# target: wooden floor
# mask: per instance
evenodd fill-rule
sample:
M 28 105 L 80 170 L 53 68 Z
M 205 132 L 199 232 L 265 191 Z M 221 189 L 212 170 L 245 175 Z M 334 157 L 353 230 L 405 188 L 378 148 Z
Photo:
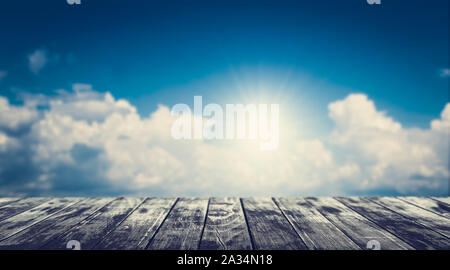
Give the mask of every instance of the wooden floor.
M 450 249 L 450 197 L 384 197 L 370 198 L 350 197 L 328 198 L 217 198 L 204 199 L 197 198 L 119 198 L 0 198 L 0 249 L 66 249 L 70 240 L 77 240 L 83 249 L 180 249 L 184 250 L 205 249 L 231 249 L 236 250 L 259 249 L 367 249 L 368 244 L 383 249 Z

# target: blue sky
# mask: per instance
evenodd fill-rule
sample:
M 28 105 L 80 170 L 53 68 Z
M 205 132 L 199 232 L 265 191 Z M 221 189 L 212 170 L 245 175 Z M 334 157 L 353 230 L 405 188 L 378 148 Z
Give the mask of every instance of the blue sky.
M 359 102 L 375 103 L 377 112 L 397 121 L 408 133 L 413 145 L 419 144 L 409 129 L 429 130 L 431 121 L 443 118 L 441 114 L 449 100 L 448 64 L 449 2 L 445 0 L 421 1 L 382 0 L 382 5 L 368 5 L 365 0 L 267 1 L 192 1 L 82 0 L 81 5 L 69 5 L 63 0 L 44 1 L 3 1 L 0 6 L 0 95 L 9 101 L 9 108 L 30 108 L 22 104 L 36 102 L 37 94 L 49 102 L 60 98 L 59 89 L 65 89 L 73 95 L 63 101 L 69 103 L 81 98 L 72 92 L 73 84 L 87 84 L 94 94 L 108 92 L 117 100 L 124 99 L 135 108 L 142 119 L 159 110 L 158 104 L 170 107 L 177 103 L 191 104 L 194 95 L 202 95 L 206 103 L 247 102 L 242 96 L 265 96 L 268 100 L 278 97 L 295 117 L 291 117 L 292 129 L 298 129 L 300 139 L 319 140 L 333 153 L 333 159 L 356 163 L 361 168 L 367 166 L 369 171 L 375 168 L 358 163 L 358 157 L 347 157 L 348 149 L 336 149 L 343 146 L 329 145 L 330 135 L 336 128 L 340 115 L 333 119 L 329 104 L 340 101 L 353 104 L 352 94 L 361 94 Z M 442 194 L 443 177 L 430 173 L 427 177 L 441 177 L 438 184 L 409 190 L 387 184 L 353 188 L 349 182 L 335 190 L 319 192 L 317 187 L 307 194 Z M 6 194 L 43 194 L 42 190 L 11 183 L 7 178 L 22 178 L 25 183 L 44 174 L 36 171 L 35 145 L 30 142 L 29 149 L 22 149 L 32 165 L 24 165 L 17 161 L 7 175 L 0 175 Z M 145 186 L 145 192 L 158 195 L 187 194 L 202 195 L 209 192 L 183 189 L 165 190 L 160 186 Z M 9 128 L 3 129 L 4 136 L 21 141 L 22 127 L 12 130 L 10 121 Z M 69 150 L 79 150 L 88 144 L 90 151 L 96 145 L 73 140 Z M 63 178 L 68 172 L 59 165 L 46 172 Z M 42 118 L 37 116 L 24 125 L 31 130 Z M 393 169 L 397 178 L 417 176 L 415 172 L 409 172 L 405 175 Z M 49 193 L 62 194 L 71 194 L 71 187 L 60 193 L 49 187 Z M 134 193 L 115 186 L 115 193 Z M 20 177 L 23 170 L 23 166 L 34 173 Z M 242 194 L 257 194 L 249 187 Z M 100 188 L 97 194 L 109 194 L 107 189 Z M 103 146 L 98 146 L 98 151 L 111 151 Z M 38 114 L 45 113 L 45 109 L 35 108 Z M 92 178 L 92 173 L 83 172 L 86 178 Z M 423 163 L 417 160 L 407 165 Z M 139 174 L 139 168 L 134 170 L 135 176 Z M 317 147 L 312 141 L 308 147 Z M 97 176 L 105 181 L 111 178 Z M 282 188 L 278 194 L 287 194 Z

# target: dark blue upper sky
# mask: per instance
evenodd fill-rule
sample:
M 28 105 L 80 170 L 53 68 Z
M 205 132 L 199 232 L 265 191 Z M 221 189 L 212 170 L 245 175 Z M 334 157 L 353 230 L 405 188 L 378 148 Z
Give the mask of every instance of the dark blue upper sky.
M 206 1 L 82 0 L 81 5 L 68 5 L 65 0 L 32 1 L 18 0 L 0 2 L 0 69 L 9 73 L 0 83 L 0 94 L 14 100 L 18 91 L 49 94 L 56 89 L 67 88 L 78 82 L 92 84 L 98 91 L 111 91 L 115 97 L 129 99 L 144 114 L 153 111 L 158 103 L 170 105 L 180 102 L 190 102 L 194 94 L 201 94 L 213 101 L 227 93 L 237 91 L 233 80 L 246 81 L 254 79 L 276 81 L 288 81 L 293 85 L 304 77 L 323 87 L 303 89 L 301 97 L 311 104 L 324 105 L 323 113 L 326 118 L 326 104 L 351 92 L 365 92 L 382 108 L 407 125 L 427 125 L 430 119 L 437 117 L 448 99 L 448 79 L 440 78 L 439 71 L 449 66 L 448 43 L 448 28 L 449 2 L 445 0 L 422 1 L 382 0 L 382 5 L 368 5 L 365 0 L 255 1 Z M 27 57 L 37 49 L 46 50 L 48 59 L 47 65 L 36 75 L 28 69 Z

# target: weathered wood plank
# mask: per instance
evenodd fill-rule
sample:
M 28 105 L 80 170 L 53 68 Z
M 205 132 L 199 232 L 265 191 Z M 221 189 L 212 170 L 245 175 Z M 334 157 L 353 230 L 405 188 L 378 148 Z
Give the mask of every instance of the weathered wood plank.
M 12 203 L 20 200 L 20 198 L 0 198 L 0 207 L 4 206 L 5 205 L 10 204 Z
M 396 197 L 399 199 L 411 204 L 415 205 L 419 207 L 430 211 L 450 219 L 450 205 L 440 201 L 434 200 L 430 198 L 424 197 Z
M 7 239 L 0 242 L 0 249 L 38 249 L 53 239 L 55 239 L 68 231 L 76 225 L 98 211 L 100 209 L 113 200 L 113 198 L 89 198 L 70 206 L 69 206 L 56 214 L 18 233 Z
M 397 213 L 437 232 L 449 238 L 450 236 L 450 220 L 437 214 L 431 212 L 418 207 L 393 197 L 374 197 L 368 199 L 373 201 Z
M 248 229 L 243 212 L 241 203 L 239 198 L 211 198 L 210 200 L 206 222 L 203 235 L 200 244 L 200 249 L 219 250 L 247 250 L 252 249 L 252 245 Z
M 447 204 L 450 204 L 450 197 L 431 197 L 434 199 L 438 201 L 443 202 Z
M 66 245 L 68 241 L 73 240 L 80 241 L 82 249 L 91 249 L 109 233 L 117 227 L 143 200 L 143 198 L 135 198 L 131 197 L 129 198 L 119 197 L 77 225 L 68 232 L 44 245 L 42 249 L 66 249 Z
M 358 245 L 357 245 L 338 228 L 326 218 L 313 206 L 304 199 L 302 198 L 277 198 L 275 201 L 293 226 L 296 231 L 301 237 L 308 248 L 313 250 L 320 249 L 330 249 L 349 250 L 360 249 Z
M 444 236 L 413 221 L 407 218 L 365 198 L 347 197 L 339 197 L 338 200 L 355 211 L 369 219 L 384 229 L 392 233 L 417 249 L 448 249 L 450 246 L 450 240 Z
M 0 221 L 4 220 L 13 216 L 21 213 L 39 205 L 45 202 L 50 200 L 52 198 L 25 198 L 27 199 L 22 199 L 13 203 L 9 204 L 7 204 L 4 206 L 0 208 Z
M 415 249 L 395 236 L 381 228 L 377 225 L 333 198 L 329 197 L 323 197 L 321 198 L 305 198 L 309 203 L 317 208 L 319 212 L 323 215 L 355 242 L 360 248 L 367 249 L 367 242 L 370 240 L 375 240 L 379 242 L 381 246 L 381 249 L 392 250 L 396 250 Z
M 149 242 L 153 237 L 175 203 L 177 199 L 151 198 L 147 198 L 144 202 L 115 229 L 104 238 L 100 243 L 95 246 L 95 249 L 117 249 L 121 250 L 134 249 L 145 249 Z
M 250 231 L 253 243 L 255 249 L 272 250 L 276 250 L 281 249 L 285 250 L 290 249 L 307 249 L 307 247 L 295 230 L 271 198 L 244 198 L 242 201 L 244 211 Z
M 83 249 L 203 249 L 338 249 L 365 248 L 369 240 L 379 240 L 382 249 L 450 249 L 449 205 L 444 202 L 447 198 L 389 197 L 377 198 L 314 198 L 298 199 L 284 198 L 274 199 L 268 198 L 256 199 L 252 198 L 239 200 L 239 198 L 181 199 L 177 202 L 173 199 L 149 198 L 145 199 L 127 198 L 75 199 L 30 198 L 26 199 L 0 198 L 0 249 L 65 249 L 69 240 L 80 240 Z
M 61 210 L 67 206 L 76 203 L 81 199 L 61 198 L 62 199 L 57 199 L 53 199 L 31 209 L 4 220 L 0 222 L 0 241 L 5 239 L 47 218 Z
M 170 213 L 149 244 L 147 249 L 166 250 L 193 250 L 198 248 L 205 222 L 206 214 L 208 206 L 208 199 L 190 198 L 180 198 L 177 202 Z

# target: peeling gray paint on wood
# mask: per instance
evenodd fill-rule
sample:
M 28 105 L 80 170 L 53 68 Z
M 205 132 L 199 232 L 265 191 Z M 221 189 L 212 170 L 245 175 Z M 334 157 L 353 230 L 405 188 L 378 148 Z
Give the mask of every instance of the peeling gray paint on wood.
M 73 204 L 81 200 L 80 199 L 64 198 L 60 198 L 56 199 L 53 199 L 31 209 L 4 220 L 0 222 L 0 241 L 5 239 L 33 225 L 38 223 L 43 220 L 50 217 L 56 213 L 60 211 L 69 205 Z
M 50 241 L 59 237 L 87 218 L 94 214 L 113 200 L 113 198 L 87 198 L 73 205 L 68 206 L 56 214 L 18 233 L 7 239 L 0 242 L 0 249 L 38 249 Z
M 211 198 L 209 204 L 208 215 L 199 249 L 220 250 L 247 250 L 252 249 L 252 245 L 249 233 L 239 198 Z
M 68 231 L 68 232 L 50 242 L 45 244 L 42 248 L 45 249 L 66 249 L 66 244 L 71 240 L 75 240 L 80 242 L 83 249 L 91 249 L 107 235 L 112 231 L 144 200 L 141 198 L 125 198 L 121 197 L 116 199 L 93 214 Z
M 21 199 L 19 198 L 0 198 L 0 207 L 2 207 L 3 206 L 17 201 Z
M 321 214 L 317 209 L 302 198 L 293 199 L 279 198 L 275 199 L 279 206 L 309 249 L 326 249 L 349 250 L 360 249 L 360 247 L 356 244 L 337 227 Z
M 450 197 L 432 197 L 432 199 L 442 202 L 447 203 L 445 204 L 450 204 Z
M 148 198 L 130 215 L 116 228 L 103 239 L 100 243 L 95 246 L 95 249 L 117 249 L 121 250 L 128 249 L 145 249 L 148 243 L 153 237 L 160 226 L 177 200 L 173 199 L 153 198 Z
M 420 197 L 399 197 L 397 198 L 401 200 L 427 210 L 438 214 L 450 219 L 450 205 L 440 201 L 431 199 L 432 198 Z
M 376 198 L 370 198 L 370 200 L 382 205 L 391 210 L 401 215 L 406 217 L 447 237 L 450 238 L 450 220 L 446 218 L 434 213 L 415 206 L 411 204 L 405 202 L 396 198 L 384 197 L 378 197 Z
M 318 209 L 318 211 L 333 223 L 337 227 L 356 243 L 361 249 L 367 249 L 367 242 L 370 240 L 375 240 L 379 242 L 381 249 L 394 250 L 408 250 L 415 249 L 397 237 L 374 223 L 362 215 L 354 211 L 335 199 L 329 197 L 327 198 L 306 198 L 307 201 Z
M 172 210 L 147 248 L 150 249 L 175 250 L 194 250 L 198 248 L 205 221 L 208 203 L 208 199 L 190 198 L 180 198 L 177 202 Z
M 406 217 L 399 214 L 365 198 L 345 198 L 339 197 L 337 199 L 349 207 L 372 221 L 382 228 L 390 232 L 403 240 L 418 249 L 449 249 L 450 245 L 449 238 L 446 237 L 414 221 L 414 219 L 410 217 Z
M 289 222 L 271 198 L 244 198 L 243 203 L 244 209 L 251 235 L 253 240 L 255 249 L 269 250 L 304 249 L 308 248 Z
M 47 201 L 51 200 L 51 198 L 25 198 L 27 199 L 22 199 L 16 202 L 8 204 L 0 208 L 0 221 L 1 221 L 14 216 L 21 213 L 33 208 Z

